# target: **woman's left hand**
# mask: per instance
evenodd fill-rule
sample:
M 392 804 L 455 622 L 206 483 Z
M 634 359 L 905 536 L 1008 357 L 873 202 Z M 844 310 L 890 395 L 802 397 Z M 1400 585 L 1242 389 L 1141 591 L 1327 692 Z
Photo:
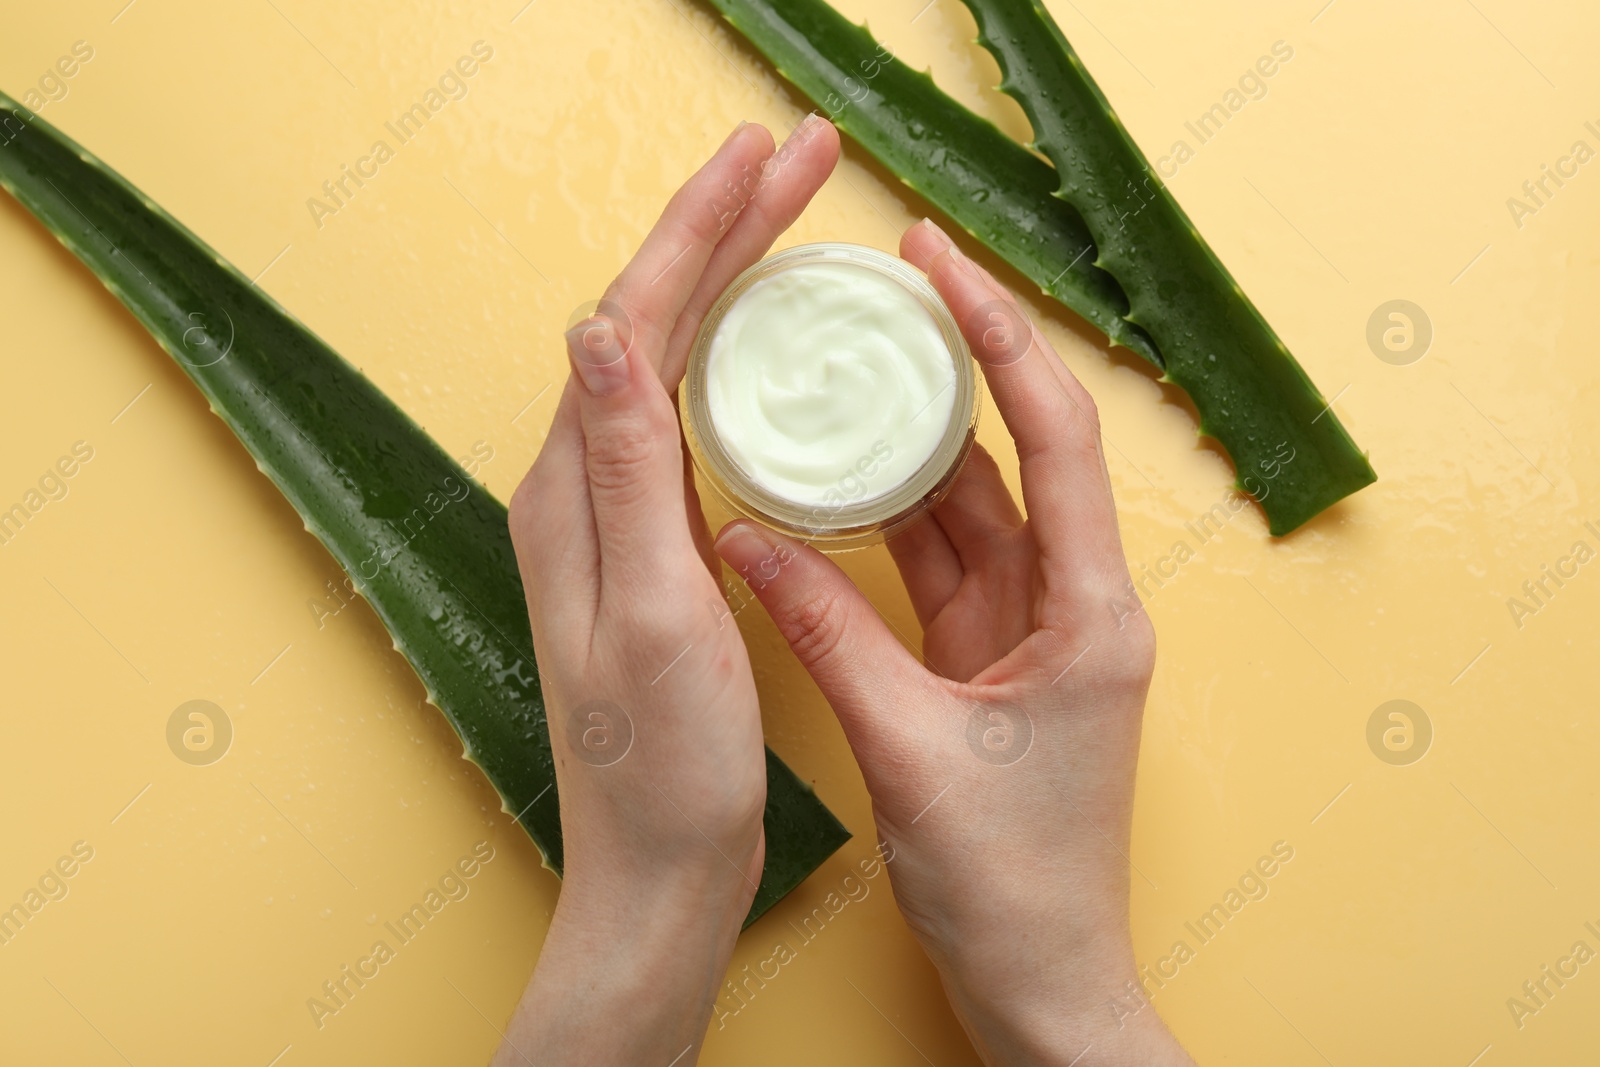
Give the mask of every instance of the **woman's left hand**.
M 717 563 L 685 461 L 673 398 L 696 329 L 714 301 L 793 222 L 830 173 L 838 156 L 838 134 L 827 121 L 810 116 L 775 154 L 771 135 L 759 125 L 741 125 L 675 196 L 630 264 L 609 288 L 597 311 L 566 334 L 572 368 L 545 446 L 511 501 L 510 525 L 524 583 L 555 760 L 565 854 L 565 881 L 535 973 L 506 1034 L 496 1064 L 692 1063 L 734 943 L 763 871 L 765 766 L 755 685 L 739 630 L 726 616 Z

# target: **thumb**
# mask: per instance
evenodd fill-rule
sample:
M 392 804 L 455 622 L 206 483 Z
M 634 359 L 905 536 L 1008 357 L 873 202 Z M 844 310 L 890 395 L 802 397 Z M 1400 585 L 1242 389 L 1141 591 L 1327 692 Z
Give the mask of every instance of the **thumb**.
M 633 341 L 627 319 L 599 313 L 573 327 L 566 335 L 571 364 L 581 386 L 575 391 L 584 446 L 584 464 L 599 551 L 602 588 L 614 583 L 633 593 L 660 584 L 662 574 L 675 574 L 694 550 L 688 532 L 677 414 L 645 355 Z
M 931 677 L 892 634 L 882 618 L 840 568 L 814 548 L 782 536 L 758 524 L 740 520 L 725 527 L 714 545 L 718 554 L 742 576 L 838 716 L 853 748 L 859 750 L 892 721 L 903 722 L 904 716 L 879 715 L 876 711 L 907 703 L 907 698 L 926 686 Z

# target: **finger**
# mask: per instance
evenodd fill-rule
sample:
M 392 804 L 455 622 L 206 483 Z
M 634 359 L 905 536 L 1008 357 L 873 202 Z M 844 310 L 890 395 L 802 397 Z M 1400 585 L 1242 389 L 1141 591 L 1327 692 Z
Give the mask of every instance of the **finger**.
M 684 572 L 683 562 L 695 556 L 687 522 L 679 427 L 675 408 L 639 345 L 624 345 L 614 322 L 604 316 L 594 316 L 567 333 L 569 355 L 578 384 L 572 389 L 582 432 L 584 467 L 599 554 L 600 592 L 602 603 L 613 586 L 624 596 L 656 588 Z
M 976 444 L 948 496 L 933 511 L 929 521 L 920 522 L 887 542 L 922 627 L 926 628 L 954 595 L 966 571 L 981 564 L 981 551 L 994 537 L 1012 533 L 1022 524 L 1022 517 L 993 457 L 981 446 Z
M 1005 291 L 992 285 L 942 232 L 924 220 L 904 242 L 918 257 L 927 256 L 929 276 L 961 326 L 1018 452 L 1024 501 L 1047 574 L 1075 592 L 1120 586 L 1117 574 L 1126 572 L 1101 444 L 1098 416 L 1093 400 Z
M 957 592 L 964 574 L 960 558 L 943 529 L 931 515 L 888 540 L 887 548 L 899 572 L 920 625 L 926 630 Z
M 641 344 L 658 371 L 676 320 L 700 280 L 713 250 L 747 203 L 759 182 L 762 164 L 773 154 L 772 136 L 760 125 L 744 123 L 733 131 L 708 162 L 676 192 L 635 255 L 607 290 L 601 310 L 620 319 L 624 344 Z
M 724 528 L 715 545 L 720 556 L 743 577 L 838 716 L 854 749 L 872 752 L 892 732 L 909 724 L 885 721 L 878 710 L 917 704 L 914 695 L 932 678 L 895 638 L 878 613 L 843 572 L 813 547 L 790 540 L 752 522 L 740 520 Z
M 685 506 L 691 537 L 697 553 L 709 572 L 720 584 L 721 570 L 720 561 L 714 550 L 712 539 L 694 479 L 694 469 L 691 455 L 682 434 L 680 424 L 680 450 L 682 454 L 682 465 Z
M 934 510 L 933 515 L 961 559 L 963 566 L 970 569 L 977 561 L 977 553 L 996 537 L 1011 533 L 1022 525 L 1023 517 L 992 456 L 980 445 L 975 444 L 965 464 L 946 497 Z
M 589 501 L 581 428 L 578 420 L 576 387 L 570 380 L 556 411 L 550 437 L 510 499 L 508 521 L 536 639 L 545 640 L 550 633 L 571 637 L 586 649 L 599 595 L 598 553 Z
M 584 465 L 583 433 L 577 405 L 579 388 L 575 376 L 569 375 L 558 398 L 551 423 L 534 462 L 524 479 L 530 489 L 536 488 L 541 498 L 541 508 L 558 507 L 567 512 L 580 513 L 586 518 L 580 528 L 589 528 L 587 481 Z M 524 488 L 520 484 L 514 498 Z
M 931 273 L 933 260 L 940 253 L 954 247 L 954 243 L 947 233 L 929 219 L 925 218 L 906 230 L 901 239 L 901 256 L 925 273 Z M 1001 285 L 985 267 L 970 258 L 965 261 L 974 269 L 1008 313 L 999 324 L 991 315 L 980 316 L 974 327 L 984 328 L 996 325 L 1005 325 L 1030 329 L 1032 325 L 1011 292 Z M 1045 361 L 1063 383 L 1071 377 L 1071 372 L 1059 358 L 1053 358 Z M 985 312 L 999 309 L 986 307 Z
M 764 256 L 775 240 L 795 221 L 834 169 L 839 155 L 839 135 L 831 123 L 813 112 L 804 118 L 775 153 L 762 165 L 759 182 L 746 206 L 713 251 L 698 284 L 675 323 L 660 374 L 668 389 L 674 388 L 684 372 L 690 348 L 704 318 L 715 301 L 740 273 Z

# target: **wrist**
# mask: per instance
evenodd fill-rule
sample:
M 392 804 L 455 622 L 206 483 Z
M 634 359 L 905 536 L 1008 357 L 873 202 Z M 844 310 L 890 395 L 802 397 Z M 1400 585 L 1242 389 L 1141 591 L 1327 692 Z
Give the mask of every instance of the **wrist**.
M 763 857 L 757 852 L 750 872 L 739 871 L 720 855 L 672 862 L 624 863 L 592 863 L 570 854 L 550 931 L 551 935 L 578 936 L 588 930 L 594 938 L 611 935 L 622 938 L 624 945 L 637 945 L 644 936 L 676 941 L 726 927 L 736 933 L 755 895 Z
M 988 1065 L 1011 1067 L 1107 1067 L 1193 1064 L 1159 1018 L 1137 978 L 1131 950 L 1124 938 L 1109 934 L 1094 942 L 1082 941 L 1064 958 L 1015 958 L 1010 966 L 993 973 L 1005 976 L 997 982 L 973 972 L 941 971 L 946 991 L 974 1046 Z
M 587 884 L 580 875 L 565 882 L 531 982 L 508 1031 L 499 1063 L 520 1064 L 523 1056 L 545 1067 L 575 1064 L 669 1063 L 702 1040 L 720 981 L 727 967 L 752 890 L 733 895 L 719 879 L 685 874 L 640 886 L 620 886 L 612 879 L 601 885 Z
M 1151 1067 L 1155 1065 L 1194 1066 L 1142 992 L 1132 993 L 1124 983 L 1108 982 L 1078 990 L 1076 1000 L 1042 999 L 1002 1004 L 982 1001 L 962 1003 L 953 992 L 950 999 L 970 1039 L 986 1064 L 997 1067 Z
M 699 998 L 709 1005 L 731 954 L 753 890 L 739 882 L 735 887 L 716 872 L 678 870 L 644 882 L 610 880 L 597 886 L 576 871 L 565 881 L 540 958 L 540 968 L 558 969 L 563 980 L 579 979 L 625 996 L 641 989 L 650 990 L 653 998 L 676 1000 L 671 1009 L 679 1015 Z

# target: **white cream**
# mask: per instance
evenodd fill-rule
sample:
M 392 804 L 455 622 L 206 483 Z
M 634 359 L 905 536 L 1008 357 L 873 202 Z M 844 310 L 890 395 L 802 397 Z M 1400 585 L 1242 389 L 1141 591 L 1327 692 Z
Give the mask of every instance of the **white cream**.
M 723 448 L 759 487 L 800 505 L 834 508 L 878 498 L 906 482 L 929 460 L 947 432 L 956 398 L 956 367 L 936 321 L 915 295 L 893 279 L 867 267 L 839 262 L 808 262 L 791 267 L 755 283 L 732 303 L 711 339 L 706 368 L 707 404 Z

